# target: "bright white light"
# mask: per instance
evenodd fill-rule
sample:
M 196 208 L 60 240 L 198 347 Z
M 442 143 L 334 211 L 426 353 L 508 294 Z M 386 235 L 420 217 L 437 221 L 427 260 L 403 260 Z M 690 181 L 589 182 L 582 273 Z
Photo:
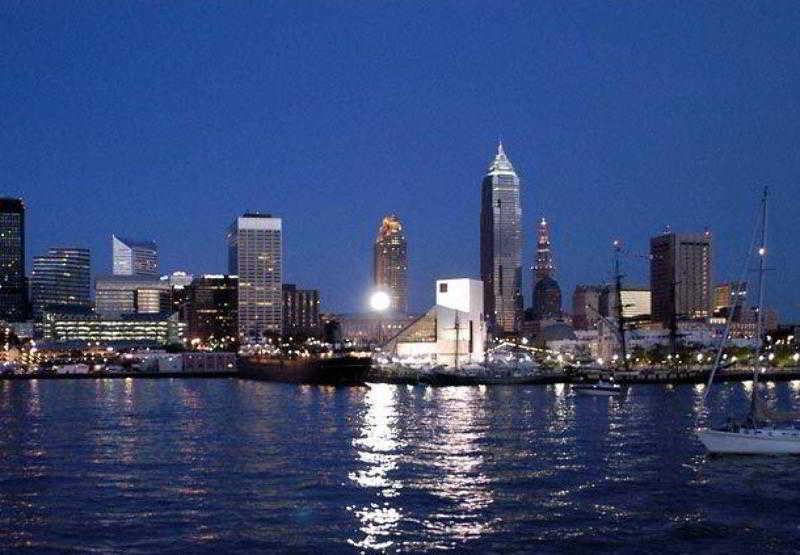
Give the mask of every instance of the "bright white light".
M 370 306 L 373 310 L 381 312 L 386 310 L 390 307 L 391 303 L 391 298 L 386 292 L 382 291 L 375 291 L 370 297 Z

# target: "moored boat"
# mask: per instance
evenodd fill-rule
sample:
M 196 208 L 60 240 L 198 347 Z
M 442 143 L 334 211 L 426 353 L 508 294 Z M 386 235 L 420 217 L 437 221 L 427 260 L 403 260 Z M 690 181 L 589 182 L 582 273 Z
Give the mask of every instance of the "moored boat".
M 373 360 L 369 357 L 359 357 L 348 355 L 335 355 L 328 357 L 308 357 L 292 359 L 257 357 L 239 357 L 238 365 L 240 377 L 249 379 L 304 384 L 327 385 L 357 385 L 365 383 Z
M 592 383 L 581 383 L 573 385 L 572 388 L 575 392 L 584 395 L 609 396 L 621 394 L 623 391 L 621 386 L 611 381 L 599 380 L 598 382 Z
M 759 247 L 756 252 L 759 258 L 759 286 L 758 305 L 755 337 L 759 340 L 759 347 L 753 358 L 753 381 L 749 414 L 741 424 L 731 417 L 725 426 L 697 430 L 697 436 L 710 454 L 753 455 L 800 455 L 800 428 L 790 423 L 800 421 L 800 412 L 772 410 L 768 406 L 766 400 L 759 395 L 759 359 L 763 359 L 764 307 L 767 248 L 766 241 L 768 192 L 765 188 L 762 198 Z M 715 365 L 709 377 L 706 396 L 710 390 L 729 334 L 729 326 L 725 331 L 718 350 Z M 745 272 L 749 265 L 749 255 L 745 264 Z
M 734 424 L 726 428 L 718 429 L 707 429 L 698 431 L 698 437 L 710 454 L 764 455 L 800 455 L 800 429 L 795 427 L 751 426 L 741 426 Z

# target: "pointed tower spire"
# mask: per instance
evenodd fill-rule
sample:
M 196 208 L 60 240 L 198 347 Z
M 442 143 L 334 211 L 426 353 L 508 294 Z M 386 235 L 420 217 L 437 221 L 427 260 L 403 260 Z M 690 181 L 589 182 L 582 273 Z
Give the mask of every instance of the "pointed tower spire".
M 503 144 L 501 139 L 498 139 L 497 153 L 493 161 L 490 165 L 488 171 L 488 175 L 495 175 L 500 173 L 509 174 L 515 174 L 514 169 L 504 150 Z

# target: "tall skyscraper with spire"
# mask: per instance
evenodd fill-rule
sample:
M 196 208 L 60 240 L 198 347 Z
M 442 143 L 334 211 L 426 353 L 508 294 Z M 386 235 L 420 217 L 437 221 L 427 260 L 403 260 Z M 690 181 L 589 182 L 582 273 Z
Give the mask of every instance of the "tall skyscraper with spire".
M 549 226 L 545 218 L 542 218 L 537 228 L 537 244 L 536 261 L 534 267 L 535 275 L 537 280 L 546 277 L 551 277 L 555 269 L 552 256 L 551 247 Z
M 555 268 L 551 246 L 549 225 L 543 217 L 537 227 L 537 245 L 536 258 L 534 266 L 534 282 L 532 294 L 533 317 L 537 320 L 556 317 L 561 314 L 561 293 L 559 285 L 554 278 Z
M 484 307 L 490 329 L 497 335 L 517 333 L 520 329 L 523 308 L 521 255 L 522 249 L 520 181 L 500 142 L 495 156 L 482 183 L 481 220 L 481 277 L 484 283 Z
M 400 313 L 408 313 L 408 282 L 407 278 L 408 270 L 407 245 L 402 224 L 396 215 L 388 215 L 382 220 L 374 246 L 374 255 L 373 278 L 375 286 L 386 290 L 391 299 L 390 311 Z

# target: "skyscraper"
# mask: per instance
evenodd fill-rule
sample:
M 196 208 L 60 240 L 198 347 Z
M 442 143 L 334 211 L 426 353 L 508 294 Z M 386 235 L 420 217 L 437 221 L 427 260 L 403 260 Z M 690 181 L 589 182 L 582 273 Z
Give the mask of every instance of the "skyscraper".
M 153 241 L 140 241 L 122 238 L 112 235 L 113 263 L 113 275 L 159 276 L 159 270 L 158 247 Z
M 188 303 L 189 339 L 211 347 L 225 347 L 238 341 L 237 313 L 238 297 L 238 277 L 228 275 L 203 275 L 195 278 L 188 287 Z
M 23 320 L 27 314 L 27 296 L 25 270 L 25 207 L 22 199 L 8 198 L 0 198 L 0 319 L 11 321 Z
M 704 318 L 710 315 L 712 303 L 712 241 L 710 233 L 694 234 L 678 234 L 670 232 L 650 239 L 651 264 L 650 275 L 652 298 L 652 319 L 669 325 L 673 318 Z
M 270 335 L 280 335 L 282 327 L 282 220 L 268 215 L 253 213 L 246 213 L 234 221 L 230 227 L 227 236 L 229 252 L 229 274 L 238 276 L 238 333 L 241 342 L 258 342 Z
M 403 231 L 403 227 L 397 215 L 387 215 L 382 221 L 374 246 L 374 256 L 373 275 L 374 285 L 387 291 L 391 298 L 390 311 L 401 313 L 408 313 L 408 289 L 407 276 L 408 272 L 407 243 Z
M 47 254 L 34 257 L 30 282 L 31 298 L 34 319 L 40 319 L 46 307 L 71 306 L 78 306 L 89 307 L 91 303 L 90 296 L 90 253 L 88 249 L 67 247 L 50 248 Z
M 516 333 L 520 327 L 523 309 L 521 256 L 522 246 L 520 190 L 520 181 L 504 151 L 501 143 L 482 183 L 481 222 L 481 275 L 484 285 L 484 308 L 490 328 L 496 334 Z
M 549 225 L 543 217 L 537 228 L 537 244 L 536 261 L 534 265 L 534 282 L 532 296 L 533 315 L 536 320 L 556 317 L 561 314 L 561 290 L 553 275 L 555 271 L 551 247 Z
M 552 277 L 555 270 L 551 248 L 550 235 L 549 226 L 545 218 L 542 218 L 537 228 L 537 244 L 536 261 L 534 266 L 535 276 L 536 279 L 541 279 L 545 277 Z

